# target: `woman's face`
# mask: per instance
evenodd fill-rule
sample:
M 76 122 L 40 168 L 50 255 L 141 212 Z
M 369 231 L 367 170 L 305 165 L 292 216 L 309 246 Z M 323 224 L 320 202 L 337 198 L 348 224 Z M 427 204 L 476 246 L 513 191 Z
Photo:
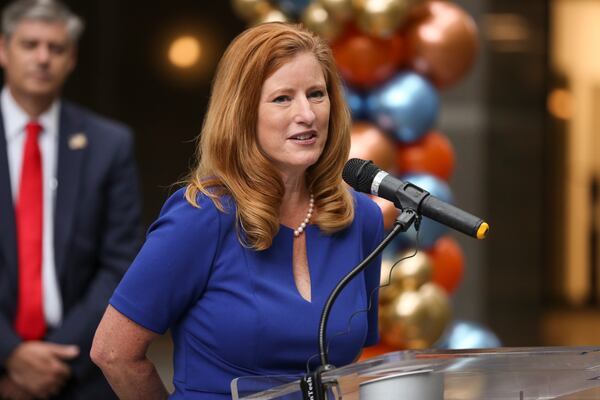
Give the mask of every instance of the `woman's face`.
M 330 104 L 322 69 L 316 58 L 311 53 L 300 53 L 273 73 L 263 84 L 261 94 L 258 112 L 257 137 L 259 146 L 284 176 L 292 174 L 302 173 L 310 166 L 316 163 L 322 152 L 327 139 L 329 122 Z

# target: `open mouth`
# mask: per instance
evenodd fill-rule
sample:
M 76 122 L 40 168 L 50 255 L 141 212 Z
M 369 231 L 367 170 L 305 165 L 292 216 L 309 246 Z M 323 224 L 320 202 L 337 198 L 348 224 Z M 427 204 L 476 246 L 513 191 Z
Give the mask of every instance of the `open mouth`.
M 308 131 L 310 132 L 305 132 L 297 134 L 291 136 L 290 139 L 291 140 L 299 142 L 307 142 L 312 140 L 317 137 L 316 136 L 316 132 L 312 131 Z

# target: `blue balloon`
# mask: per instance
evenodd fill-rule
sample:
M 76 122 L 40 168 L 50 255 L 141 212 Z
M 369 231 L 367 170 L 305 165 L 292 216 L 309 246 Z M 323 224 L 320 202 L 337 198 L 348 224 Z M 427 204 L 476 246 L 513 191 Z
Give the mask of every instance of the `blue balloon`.
M 366 118 L 366 100 L 364 96 L 358 92 L 350 88 L 346 84 L 343 87 L 346 101 L 350 109 L 352 118 L 354 120 L 360 120 Z
M 285 13 L 289 15 L 295 16 L 299 16 L 303 11 L 309 4 L 312 0 L 277 0 L 276 2 L 280 9 Z
M 439 97 L 435 89 L 425 78 L 414 72 L 401 72 L 378 88 L 371 92 L 367 99 L 367 107 L 369 118 L 377 123 L 379 127 L 388 131 L 394 135 L 396 139 L 402 143 L 410 143 L 417 140 L 433 127 L 439 111 Z
M 447 203 L 453 203 L 453 196 L 450 188 L 446 182 L 432 175 L 426 174 L 411 174 L 400 177 L 400 179 L 411 183 L 427 191 L 432 195 Z M 425 249 L 432 247 L 437 240 L 449 231 L 448 227 L 426 217 L 423 217 L 420 224 L 418 235 L 418 248 Z M 406 232 L 399 234 L 397 240 L 404 243 L 408 243 L 412 246 L 417 246 L 417 232 L 415 227 L 411 226 Z
M 399 259 L 399 255 L 401 254 L 410 248 L 410 243 L 405 241 L 399 240 L 394 240 L 388 244 L 388 245 L 384 250 L 382 254 L 382 258 L 391 260 L 395 262 Z M 386 234 L 388 233 L 390 232 L 386 232 Z
M 492 331 L 480 324 L 474 322 L 458 320 L 453 322 L 450 326 L 438 341 L 434 347 L 442 349 L 465 349 L 488 348 L 501 347 L 501 342 L 497 336 Z

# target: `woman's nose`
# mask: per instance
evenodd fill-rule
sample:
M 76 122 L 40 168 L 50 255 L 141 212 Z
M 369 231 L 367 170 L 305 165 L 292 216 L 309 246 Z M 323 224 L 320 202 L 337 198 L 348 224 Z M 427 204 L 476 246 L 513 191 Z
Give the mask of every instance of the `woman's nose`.
M 313 123 L 315 119 L 315 114 L 312 103 L 306 98 L 302 98 L 297 102 L 295 110 L 295 122 L 304 124 L 309 125 Z

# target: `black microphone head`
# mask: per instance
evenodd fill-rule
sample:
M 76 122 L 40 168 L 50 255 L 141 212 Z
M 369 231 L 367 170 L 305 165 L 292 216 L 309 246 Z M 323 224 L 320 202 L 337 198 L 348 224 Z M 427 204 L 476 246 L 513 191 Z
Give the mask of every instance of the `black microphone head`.
M 372 181 L 380 170 L 372 161 L 368 161 L 356 158 L 352 158 L 345 163 L 342 175 L 344 181 L 353 188 L 358 191 L 370 194 Z

